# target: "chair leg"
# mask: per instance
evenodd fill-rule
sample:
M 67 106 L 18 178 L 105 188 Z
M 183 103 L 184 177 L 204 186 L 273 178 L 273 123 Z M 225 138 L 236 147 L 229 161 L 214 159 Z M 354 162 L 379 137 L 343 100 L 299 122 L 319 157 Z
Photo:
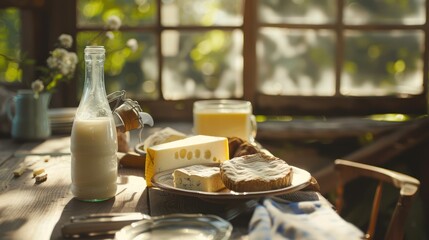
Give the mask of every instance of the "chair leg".
M 382 195 L 383 183 L 380 181 L 378 184 L 376 189 L 372 207 L 370 220 L 368 229 L 366 235 L 367 239 L 373 239 L 375 231 L 378 215 L 381 197 Z
M 401 195 L 399 200 L 394 210 L 392 217 L 396 221 L 391 221 L 389 225 L 385 239 L 394 240 L 398 240 L 403 239 L 405 230 L 404 226 L 407 216 L 406 214 L 400 214 L 403 213 L 408 212 L 408 211 L 411 206 L 413 200 L 413 196 L 407 196 Z
M 337 196 L 336 197 L 335 204 L 336 212 L 340 214 L 343 208 L 344 202 L 344 198 L 343 200 L 344 194 L 344 186 L 342 184 L 338 184 L 338 185 L 336 189 Z

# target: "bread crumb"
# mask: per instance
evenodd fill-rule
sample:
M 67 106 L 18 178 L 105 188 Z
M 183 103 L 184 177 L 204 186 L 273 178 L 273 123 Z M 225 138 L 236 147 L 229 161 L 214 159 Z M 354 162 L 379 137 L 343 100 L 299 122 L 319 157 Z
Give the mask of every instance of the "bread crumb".
M 49 162 L 50 158 L 50 155 L 45 155 L 43 156 L 42 156 L 39 158 L 45 162 Z
M 34 169 L 33 172 L 33 177 L 36 177 L 41 174 L 45 172 L 45 169 L 43 168 L 36 168 L 38 169 Z
M 35 178 L 35 180 L 37 184 L 40 183 L 41 183 L 47 180 L 47 174 L 46 172 L 42 172 L 44 173 L 38 174 Z
M 16 169 L 13 171 L 14 177 L 18 177 L 22 175 L 27 169 L 27 166 L 24 164 L 20 164 L 20 166 Z

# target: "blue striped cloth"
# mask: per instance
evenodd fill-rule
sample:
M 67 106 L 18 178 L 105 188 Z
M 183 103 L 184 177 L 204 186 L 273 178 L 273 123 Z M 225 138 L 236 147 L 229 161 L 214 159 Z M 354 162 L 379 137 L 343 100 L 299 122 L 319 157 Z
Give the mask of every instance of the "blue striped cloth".
M 314 240 L 335 239 L 341 240 L 346 239 L 350 240 L 355 239 L 362 239 L 363 233 L 358 228 L 342 219 L 330 206 L 319 201 L 310 201 L 292 202 L 277 198 L 266 198 L 256 208 L 252 216 L 249 226 L 249 240 L 288 239 L 310 239 Z

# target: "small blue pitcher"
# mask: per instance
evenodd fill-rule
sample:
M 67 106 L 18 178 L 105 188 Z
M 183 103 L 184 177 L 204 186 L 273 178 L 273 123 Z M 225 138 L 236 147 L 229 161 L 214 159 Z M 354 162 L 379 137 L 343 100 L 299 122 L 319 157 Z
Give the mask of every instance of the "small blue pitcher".
M 12 105 L 9 100 L 7 107 L 7 113 L 9 118 L 12 122 L 12 129 L 11 134 L 13 139 L 25 141 L 40 140 L 48 138 L 51 134 L 51 126 L 48 111 L 48 106 L 50 101 L 51 95 L 50 93 L 40 93 L 36 99 L 33 91 L 29 90 L 18 90 L 17 95 L 12 98 L 14 103 L 14 114 L 12 110 Z

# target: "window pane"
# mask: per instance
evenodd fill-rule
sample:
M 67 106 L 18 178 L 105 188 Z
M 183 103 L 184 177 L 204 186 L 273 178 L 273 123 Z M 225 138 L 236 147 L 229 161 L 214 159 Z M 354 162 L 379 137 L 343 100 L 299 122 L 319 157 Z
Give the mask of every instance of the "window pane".
M 330 31 L 300 30 L 295 30 L 271 28 L 263 28 L 260 33 L 257 44 L 258 64 L 258 73 L 259 77 L 258 88 L 261 93 L 272 95 L 333 95 L 335 92 L 335 73 L 334 69 L 335 49 L 335 37 L 334 33 Z
M 240 26 L 243 22 L 243 13 L 242 15 L 243 4 L 243 0 L 197 0 L 199 1 L 191 0 L 162 0 L 162 24 L 167 26 L 190 25 L 210 26 L 215 25 L 219 26 L 226 25 Z
M 156 0 L 77 0 L 77 22 L 79 27 L 93 27 L 97 26 L 100 27 L 104 25 L 108 17 L 114 15 L 118 16 L 122 20 L 122 24 L 126 26 L 138 26 L 152 24 L 156 21 Z
M 259 11 L 259 18 L 261 22 L 270 23 L 284 23 L 307 24 L 318 24 L 331 23 L 335 22 L 336 14 L 337 0 L 303 0 L 295 1 L 273 0 L 260 0 L 258 9 Z
M 20 49 L 20 36 L 21 26 L 19 10 L 12 8 L 7 9 L 0 9 L 0 54 L 5 55 L 0 57 L 0 82 L 16 82 L 21 80 L 21 71 L 17 62 L 13 61 L 9 61 L 5 58 L 11 58 L 16 60 L 21 58 Z
M 425 0 L 376 0 L 378 1 L 370 0 L 346 0 L 345 3 L 344 20 L 346 24 L 367 24 L 371 23 L 376 24 L 423 24 L 425 21 Z
M 407 31 L 373 32 L 369 33 L 354 31 L 347 31 L 345 39 L 345 54 L 342 74 L 341 87 L 341 93 L 345 95 L 381 95 L 404 94 L 417 94 L 423 92 L 423 63 L 421 58 L 423 49 L 424 34 L 419 31 Z
M 166 100 L 174 100 L 192 98 L 231 98 L 243 96 L 242 75 L 242 71 L 243 59 L 242 54 L 243 36 L 241 31 L 237 30 L 230 32 L 215 30 L 204 32 L 195 32 L 191 31 L 183 32 L 171 31 L 163 31 L 162 38 L 163 43 L 162 47 L 164 59 L 162 89 Z
M 105 73 L 106 92 L 110 93 L 114 91 L 123 90 L 127 90 L 127 97 L 135 99 L 157 99 L 159 95 L 157 87 L 158 77 L 158 68 L 156 50 L 156 44 L 155 37 L 150 34 L 131 32 L 115 32 L 114 38 L 100 44 L 105 46 L 106 50 Z M 79 59 L 83 59 L 83 53 L 87 42 L 95 36 L 98 32 L 80 32 L 77 39 L 78 47 Z M 132 52 L 130 48 L 125 47 L 127 41 L 131 38 L 138 40 L 138 51 Z M 78 89 L 82 89 L 83 86 L 84 76 L 80 76 Z M 81 65 L 82 69 L 79 73 L 84 74 L 83 67 L 85 66 Z M 85 64 L 82 60 L 80 64 Z

